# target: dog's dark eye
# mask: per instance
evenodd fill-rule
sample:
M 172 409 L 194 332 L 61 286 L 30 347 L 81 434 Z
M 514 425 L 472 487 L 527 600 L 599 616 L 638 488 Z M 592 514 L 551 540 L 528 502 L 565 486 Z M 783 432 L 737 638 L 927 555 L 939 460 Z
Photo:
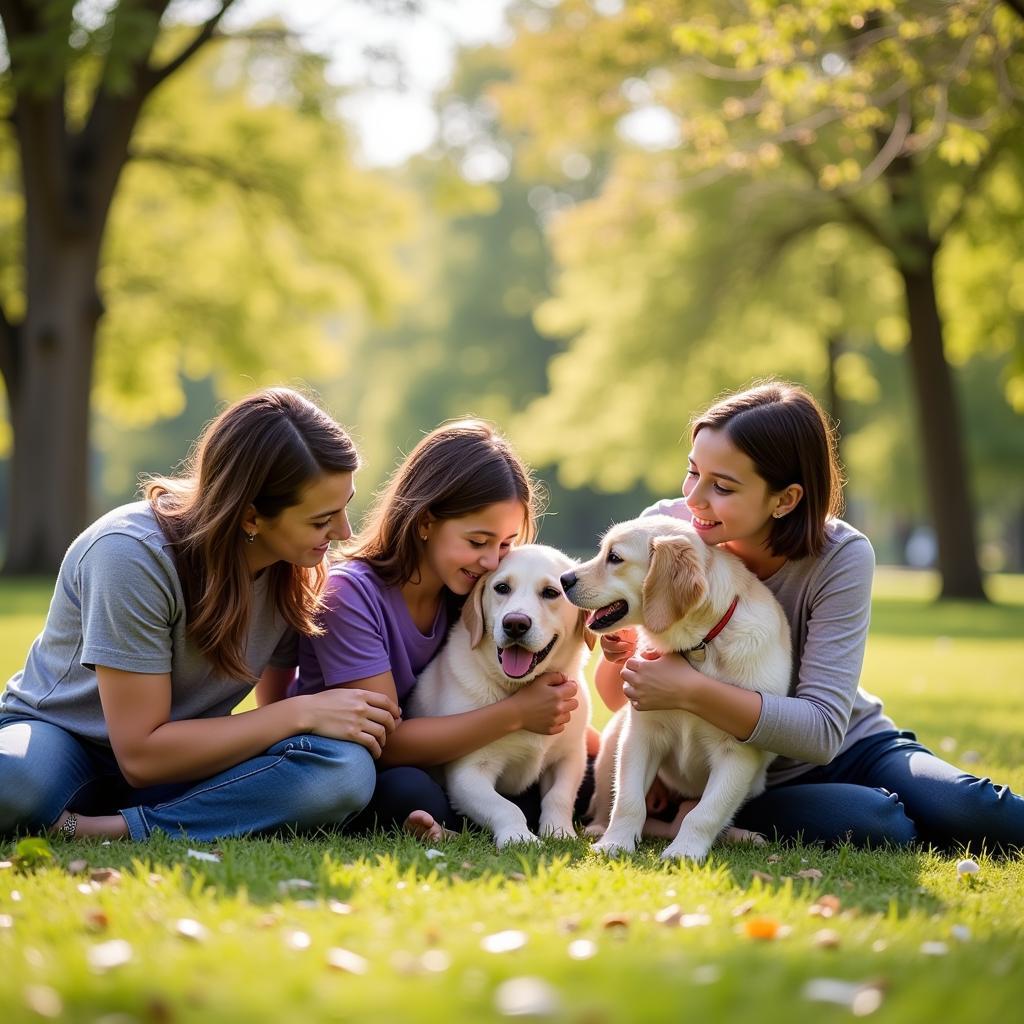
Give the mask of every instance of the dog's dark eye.
M 620 564 L 624 561 L 615 551 L 610 551 L 608 555 L 607 560 L 610 564 Z
M 547 587 L 542 590 L 541 595 L 545 600 L 552 600 L 561 596 L 561 591 L 553 587 Z
M 496 593 L 504 595 L 511 593 L 511 588 L 508 583 L 503 582 L 499 582 L 495 584 L 493 588 Z

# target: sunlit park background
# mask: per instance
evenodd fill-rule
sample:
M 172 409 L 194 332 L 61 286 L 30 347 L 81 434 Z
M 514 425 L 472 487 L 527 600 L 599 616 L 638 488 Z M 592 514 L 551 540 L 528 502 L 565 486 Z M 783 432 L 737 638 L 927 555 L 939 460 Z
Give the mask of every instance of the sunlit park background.
M 0 493 L 2 678 L 19 668 L 67 543 L 92 517 L 135 496 L 139 473 L 171 470 L 221 402 L 273 382 L 310 387 L 351 431 L 364 455 L 357 511 L 416 438 L 444 419 L 473 412 L 500 424 L 545 482 L 550 498 L 541 539 L 583 554 L 605 527 L 680 487 L 689 417 L 723 390 L 771 374 L 807 383 L 839 424 L 849 520 L 869 534 L 883 565 L 865 682 L 928 742 L 1017 788 L 1024 786 L 1024 589 L 1024 253 L 1024 6 L 1017 0 L 737 0 L 733 2 L 559 0 L 0 0 Z M 778 1018 L 871 1012 L 897 1019 L 993 1020 L 1020 1006 L 1024 909 L 1019 862 L 986 859 L 974 881 L 958 882 L 955 855 L 723 851 L 709 869 L 666 869 L 651 855 L 628 868 L 598 865 L 583 842 L 498 858 L 468 836 L 440 863 L 409 843 L 324 839 L 308 844 L 228 843 L 216 864 L 187 858 L 179 846 L 56 848 L 57 864 L 0 869 L 0 954 L 0 1010 L 10 1019 L 427 1019 L 440 1010 L 481 1020 L 518 1006 L 500 982 L 533 976 L 522 997 L 535 1013 L 580 1021 L 659 1020 L 684 1013 Z M 120 886 L 63 871 L 80 859 L 125 871 Z M 525 948 L 492 957 L 481 939 L 518 929 Z M 821 978 L 848 982 L 822 1010 L 806 989 Z M 653 916 L 675 902 L 696 918 L 673 932 Z M 841 906 L 823 940 L 819 896 L 837 893 Z M 123 938 L 132 955 L 111 966 L 94 949 Z M 342 946 L 367 958 L 325 968 L 325 950 Z M 204 933 L 175 925 L 201 917 Z

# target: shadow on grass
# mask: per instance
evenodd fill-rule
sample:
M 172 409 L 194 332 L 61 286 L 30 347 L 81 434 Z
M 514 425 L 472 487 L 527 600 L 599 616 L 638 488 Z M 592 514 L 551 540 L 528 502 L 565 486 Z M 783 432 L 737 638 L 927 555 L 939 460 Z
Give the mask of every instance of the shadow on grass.
M 369 869 L 384 888 L 404 889 L 473 886 L 487 891 L 512 886 L 524 888 L 524 894 L 542 901 L 546 893 L 575 884 L 574 873 L 601 872 L 600 892 L 607 894 L 607 906 L 591 907 L 594 912 L 614 912 L 617 895 L 632 889 L 632 899 L 648 893 L 655 902 L 665 902 L 665 891 L 673 891 L 682 905 L 710 892 L 729 899 L 767 894 L 809 904 L 822 894 L 835 894 L 845 910 L 901 917 L 913 910 L 938 913 L 945 903 L 921 885 L 922 864 L 931 853 L 912 850 L 869 850 L 781 844 L 717 846 L 704 866 L 664 861 L 659 857 L 666 843 L 646 840 L 632 857 L 610 860 L 597 856 L 587 840 L 549 840 L 540 845 L 497 851 L 488 837 L 468 831 L 431 849 L 406 835 L 283 837 L 232 839 L 215 844 L 182 842 L 157 834 L 147 843 L 54 842 L 57 865 L 67 870 L 72 861 L 85 860 L 91 868 L 113 868 L 145 878 L 153 873 L 188 892 L 207 888 L 224 897 L 243 893 L 257 906 L 285 900 L 349 900 L 358 894 Z M 216 862 L 195 858 L 189 850 L 218 857 Z M 10 856 L 14 843 L 0 844 L 0 856 Z

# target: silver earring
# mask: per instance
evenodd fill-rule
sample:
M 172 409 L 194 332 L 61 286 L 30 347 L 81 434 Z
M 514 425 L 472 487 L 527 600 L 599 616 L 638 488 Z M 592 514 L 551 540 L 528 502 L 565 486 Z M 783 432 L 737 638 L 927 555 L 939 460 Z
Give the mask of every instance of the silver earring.
M 251 532 L 243 531 L 245 536 L 246 542 L 250 544 L 254 543 L 257 535 L 255 532 Z

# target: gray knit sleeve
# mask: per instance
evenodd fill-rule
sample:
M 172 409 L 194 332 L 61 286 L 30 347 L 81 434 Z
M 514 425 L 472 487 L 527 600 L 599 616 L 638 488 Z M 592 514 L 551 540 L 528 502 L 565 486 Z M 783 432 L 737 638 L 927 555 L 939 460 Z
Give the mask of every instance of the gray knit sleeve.
M 827 764 L 842 747 L 859 685 L 870 618 L 871 587 L 875 561 L 870 541 L 859 534 L 825 556 L 813 585 L 807 589 L 807 626 L 799 656 L 798 679 L 790 697 L 762 693 L 762 710 L 757 724 L 747 743 L 795 760 L 815 764 Z

